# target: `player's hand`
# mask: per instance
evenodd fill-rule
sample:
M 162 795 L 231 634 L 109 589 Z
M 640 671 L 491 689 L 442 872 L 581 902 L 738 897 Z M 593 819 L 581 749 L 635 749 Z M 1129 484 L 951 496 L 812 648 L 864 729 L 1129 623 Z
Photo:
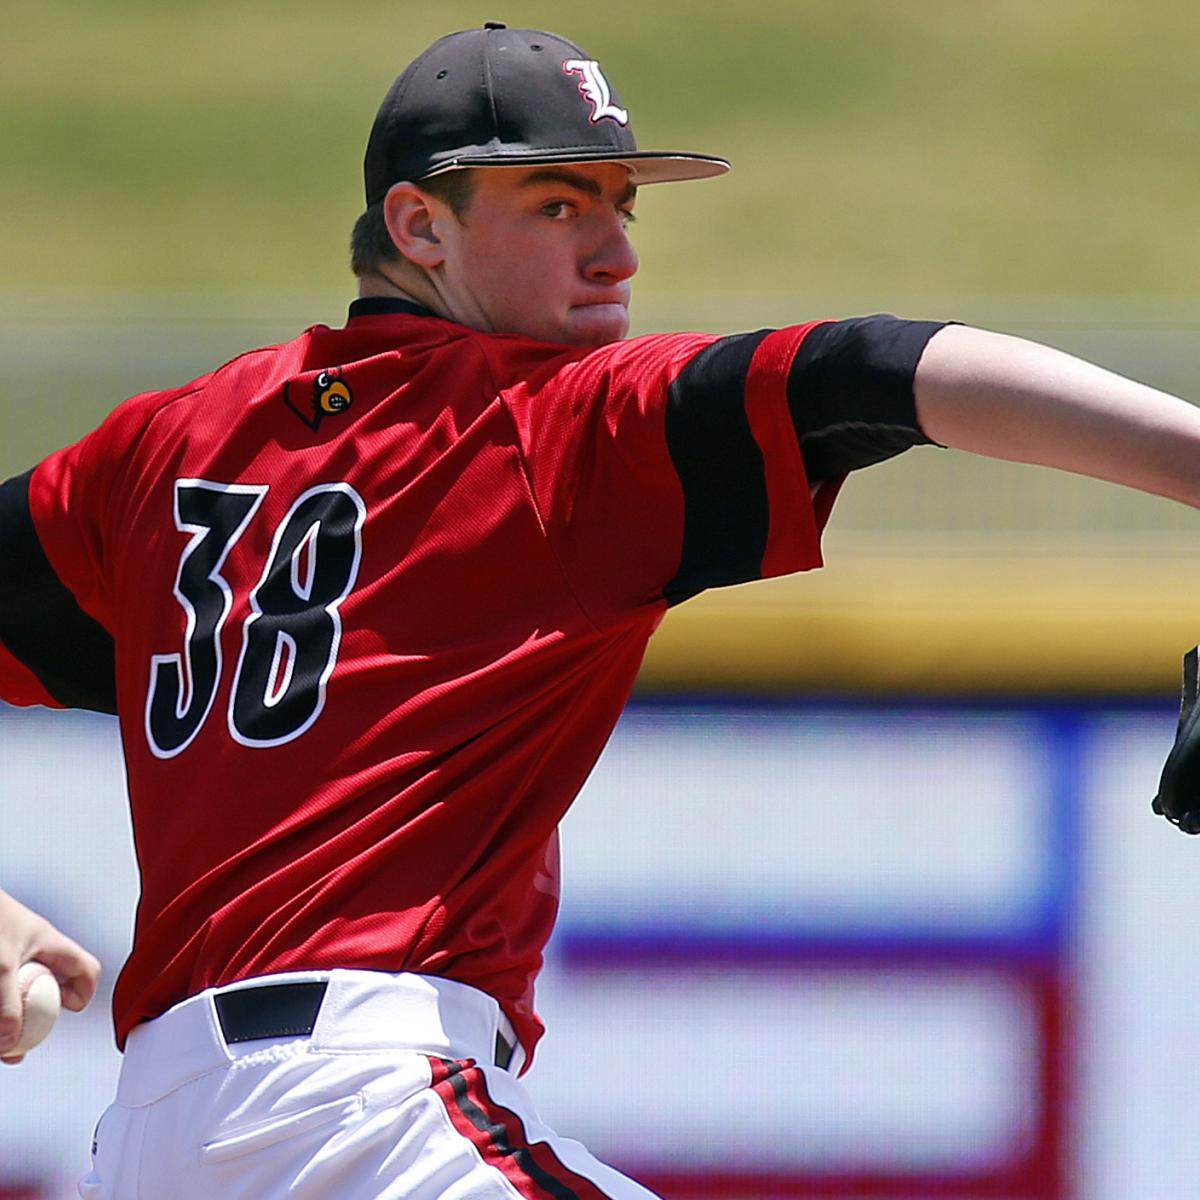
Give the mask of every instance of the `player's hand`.
M 1154 811 L 1164 816 L 1186 833 L 1200 833 L 1200 706 L 1198 702 L 1198 649 L 1194 648 L 1185 655 L 1183 665 L 1183 690 L 1180 716 L 1175 741 L 1162 770 L 1158 792 L 1152 804 Z
M 0 890 L 0 1056 L 16 1042 L 20 1032 L 21 1014 L 17 983 L 17 972 L 25 962 L 38 961 L 50 968 L 59 980 L 63 1005 L 74 1012 L 82 1011 L 94 996 L 101 967 L 98 960 L 75 942 L 58 931 L 52 924 Z

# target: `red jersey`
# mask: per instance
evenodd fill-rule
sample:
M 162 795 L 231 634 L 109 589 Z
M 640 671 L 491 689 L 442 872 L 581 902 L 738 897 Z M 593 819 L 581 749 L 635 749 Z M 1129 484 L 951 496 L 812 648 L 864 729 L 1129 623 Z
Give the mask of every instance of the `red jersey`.
M 113 1000 L 119 1044 L 133 1026 L 203 988 L 278 971 L 350 967 L 448 976 L 500 1000 L 527 1049 L 540 1035 L 532 988 L 557 911 L 557 825 L 597 759 L 630 692 L 649 637 L 670 605 L 710 586 L 819 566 L 819 534 L 836 488 L 826 484 L 814 504 L 787 406 L 787 373 L 808 326 L 727 338 L 678 333 L 579 349 L 475 332 L 395 300 L 360 300 L 344 330 L 315 326 L 290 343 L 249 353 L 181 389 L 138 396 L 122 405 L 93 433 L 0 488 L 0 501 L 25 555 L 21 595 L 0 598 L 0 695 L 9 700 L 115 710 L 120 719 L 142 889 L 132 950 Z

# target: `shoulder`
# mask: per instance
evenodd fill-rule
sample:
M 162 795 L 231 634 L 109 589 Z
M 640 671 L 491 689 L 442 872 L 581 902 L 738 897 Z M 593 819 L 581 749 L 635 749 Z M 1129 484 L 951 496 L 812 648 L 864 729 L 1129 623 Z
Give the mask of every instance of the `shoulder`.
M 538 391 L 560 389 L 576 392 L 584 388 L 601 386 L 606 390 L 625 385 L 630 391 L 669 382 L 684 366 L 709 346 L 720 339 L 719 335 L 687 332 L 646 335 L 594 347 L 576 347 L 535 341 L 519 335 L 496 335 L 468 332 L 468 338 L 486 362 L 499 391 L 517 389 Z

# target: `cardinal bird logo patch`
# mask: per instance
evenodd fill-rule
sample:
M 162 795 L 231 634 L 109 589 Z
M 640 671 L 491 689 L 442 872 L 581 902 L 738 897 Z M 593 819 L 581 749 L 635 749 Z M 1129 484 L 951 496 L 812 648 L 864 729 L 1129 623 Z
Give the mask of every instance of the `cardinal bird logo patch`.
M 563 73 L 582 76 L 577 89 L 593 108 L 589 120 L 594 124 L 604 118 L 612 119 L 622 126 L 628 125 L 628 111 L 614 104 L 611 88 L 598 63 L 593 60 L 566 60 L 563 64 Z
M 340 368 L 332 368 L 319 371 L 311 379 L 307 407 L 301 407 L 294 398 L 294 392 L 303 392 L 303 379 L 291 381 L 284 387 L 284 399 L 289 409 L 302 419 L 314 432 L 318 431 L 322 421 L 328 416 L 343 413 L 353 405 L 353 393 Z

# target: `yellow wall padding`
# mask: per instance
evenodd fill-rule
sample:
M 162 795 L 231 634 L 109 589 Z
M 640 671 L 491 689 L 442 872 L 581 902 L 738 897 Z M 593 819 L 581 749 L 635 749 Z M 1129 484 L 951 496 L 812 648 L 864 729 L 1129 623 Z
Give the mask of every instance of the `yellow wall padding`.
M 990 544 L 984 549 L 911 539 L 903 544 L 872 542 L 844 545 L 819 572 L 711 591 L 670 611 L 653 641 L 638 685 L 642 690 L 715 690 L 753 693 L 789 691 L 980 693 L 1178 694 L 1181 655 L 1200 639 L 1200 547 L 1130 543 Z

